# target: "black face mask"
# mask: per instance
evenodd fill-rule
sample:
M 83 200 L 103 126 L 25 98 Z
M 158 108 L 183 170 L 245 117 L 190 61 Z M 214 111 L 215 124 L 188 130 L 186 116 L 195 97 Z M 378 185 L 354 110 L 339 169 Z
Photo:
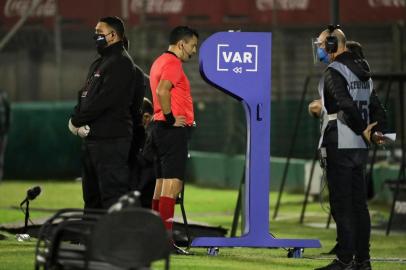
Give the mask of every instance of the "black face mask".
M 99 34 L 94 34 L 93 38 L 95 42 L 98 53 L 101 54 L 102 51 L 107 45 L 108 44 L 106 38 L 107 35 Z

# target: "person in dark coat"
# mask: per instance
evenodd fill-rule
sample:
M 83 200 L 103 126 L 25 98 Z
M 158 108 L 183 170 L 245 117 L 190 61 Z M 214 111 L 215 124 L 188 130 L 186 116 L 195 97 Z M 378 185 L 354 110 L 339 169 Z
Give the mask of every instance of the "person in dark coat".
M 92 208 L 100 208 L 107 209 L 116 202 L 119 198 L 130 190 L 129 168 L 128 163 L 130 148 L 133 135 L 133 126 L 134 112 L 140 114 L 141 105 L 145 92 L 145 84 L 143 72 L 136 66 L 127 51 L 128 43 L 125 33 L 124 25 L 121 19 L 117 17 L 106 17 L 100 19 L 95 28 L 94 40 L 100 57 L 91 64 L 84 86 L 79 92 L 78 102 L 69 121 L 69 128 L 72 133 L 83 138 L 83 155 L 82 159 L 83 171 L 83 194 L 85 209 Z

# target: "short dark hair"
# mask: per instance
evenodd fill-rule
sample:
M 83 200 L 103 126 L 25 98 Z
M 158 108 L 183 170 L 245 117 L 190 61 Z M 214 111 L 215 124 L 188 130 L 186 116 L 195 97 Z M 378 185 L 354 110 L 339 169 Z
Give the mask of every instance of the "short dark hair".
M 186 38 L 191 38 L 194 36 L 197 38 L 199 38 L 198 32 L 195 30 L 186 26 L 177 26 L 170 32 L 169 39 L 169 43 L 170 45 L 174 45 L 179 41 Z
M 104 17 L 99 20 L 99 22 L 103 22 L 107 24 L 112 28 L 114 29 L 114 30 L 122 41 L 123 41 L 124 45 L 125 48 L 128 49 L 128 41 L 125 34 L 125 28 L 124 23 L 122 19 L 116 16 L 107 16 L 109 17 Z
M 148 98 L 144 97 L 142 105 L 142 113 L 148 113 L 152 115 L 153 113 L 153 107 L 152 103 Z
M 123 21 L 118 17 L 114 16 L 115 17 L 111 16 L 107 17 L 103 17 L 98 21 L 103 22 L 107 24 L 112 28 L 114 29 L 114 30 L 118 35 L 122 39 L 125 34 L 125 29 Z

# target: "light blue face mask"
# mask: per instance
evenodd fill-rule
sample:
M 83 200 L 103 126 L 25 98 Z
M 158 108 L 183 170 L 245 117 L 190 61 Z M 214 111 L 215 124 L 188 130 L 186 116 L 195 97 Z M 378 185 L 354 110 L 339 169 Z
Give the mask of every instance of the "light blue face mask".
M 330 62 L 330 58 L 328 54 L 325 50 L 325 49 L 319 47 L 318 49 L 317 47 L 317 54 L 319 61 L 324 63 L 329 64 Z

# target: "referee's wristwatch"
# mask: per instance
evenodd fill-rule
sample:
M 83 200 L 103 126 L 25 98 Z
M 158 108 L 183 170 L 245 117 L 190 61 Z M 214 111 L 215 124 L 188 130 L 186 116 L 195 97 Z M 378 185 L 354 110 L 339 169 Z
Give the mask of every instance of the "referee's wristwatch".
M 169 126 L 173 126 L 175 124 L 176 120 L 172 113 L 173 112 L 168 112 L 170 113 L 164 114 L 166 122 Z

